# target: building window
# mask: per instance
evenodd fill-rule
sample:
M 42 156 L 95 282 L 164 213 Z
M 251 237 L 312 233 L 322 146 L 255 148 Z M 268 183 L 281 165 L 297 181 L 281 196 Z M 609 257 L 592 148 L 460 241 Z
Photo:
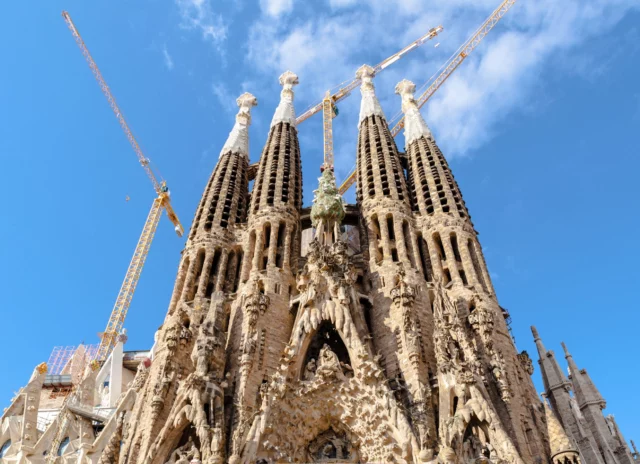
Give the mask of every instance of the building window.
M 5 442 L 0 449 L 0 458 L 4 458 L 12 444 L 11 440 L 10 439 L 6 441 Z
M 70 438 L 66 436 L 60 444 L 57 451 L 57 456 L 61 456 L 64 454 L 70 443 Z

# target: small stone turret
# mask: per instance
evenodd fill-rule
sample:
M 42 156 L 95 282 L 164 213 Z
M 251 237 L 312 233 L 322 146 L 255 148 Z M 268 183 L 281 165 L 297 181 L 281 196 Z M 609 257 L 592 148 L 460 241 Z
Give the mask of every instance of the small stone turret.
M 605 417 L 602 410 L 606 407 L 606 403 L 585 369 L 580 370 L 563 342 L 562 345 L 569 368 L 571 382 L 575 395 L 577 406 L 584 417 L 593 436 L 604 458 L 605 464 L 635 464 L 628 446 L 615 431 L 617 427 L 614 421 L 614 427 Z
M 543 395 L 543 402 L 544 406 L 551 453 L 551 459 L 553 464 L 581 464 L 579 453 L 571 442 L 565 431 L 553 412 L 548 405 Z

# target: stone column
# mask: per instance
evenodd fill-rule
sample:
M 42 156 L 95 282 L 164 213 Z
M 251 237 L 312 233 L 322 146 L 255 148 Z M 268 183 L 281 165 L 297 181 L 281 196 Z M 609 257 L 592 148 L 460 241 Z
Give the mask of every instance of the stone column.
M 441 240 L 444 249 L 447 256 L 447 266 L 451 275 L 452 280 L 454 284 L 461 284 L 463 283 L 458 271 L 458 268 L 454 252 L 451 244 L 450 233 L 445 235 L 441 232 Z
M 406 264 L 410 264 L 411 262 L 409 258 L 407 244 L 405 243 L 403 227 L 402 221 L 399 217 L 394 217 L 393 221 L 394 229 L 396 240 L 396 247 L 398 251 L 400 261 Z
M 218 268 L 218 272 L 216 284 L 215 291 L 223 291 L 224 289 L 226 278 L 226 272 L 228 260 L 229 253 L 228 249 L 223 249 Z
M 382 220 L 378 217 L 378 221 L 380 229 L 380 234 L 383 247 L 383 260 L 390 260 L 392 255 L 390 246 L 389 235 L 387 224 L 387 220 L 385 216 Z
M 413 250 L 413 256 L 416 267 L 420 274 L 424 272 L 420 256 L 419 246 L 415 232 L 412 227 L 409 227 L 409 232 Z
M 264 229 L 263 227 L 256 231 L 256 240 L 255 244 L 253 260 L 252 265 L 252 269 L 256 270 L 260 270 L 260 263 L 262 259 L 264 243 Z
M 268 255 L 268 266 L 276 266 L 277 243 L 279 227 L 279 223 L 276 222 L 271 224 L 269 244 Z
M 429 255 L 429 259 L 431 260 L 434 280 L 442 279 L 443 273 L 442 261 L 438 253 L 437 248 L 432 236 L 427 229 L 424 234 L 423 238 L 427 242 Z
M 286 224 L 285 231 L 285 236 L 284 247 L 283 254 L 284 252 L 283 261 L 283 270 L 289 270 L 291 264 L 290 260 L 292 241 L 292 236 L 293 232 L 290 224 Z
M 197 255 L 190 263 L 182 293 L 180 299 L 183 301 L 185 301 L 188 293 L 191 286 L 195 284 L 194 279 L 195 281 L 195 268 L 197 260 Z
M 458 241 L 459 249 L 461 256 L 463 268 L 467 276 L 469 283 L 474 286 L 478 290 L 483 290 L 479 277 L 477 276 L 471 255 L 471 252 L 468 248 L 467 242 L 466 238 L 462 243 L 462 236 L 458 236 Z
M 239 261 L 239 257 L 238 250 L 235 250 L 231 259 L 228 265 L 228 272 L 225 273 L 229 278 L 225 284 L 224 291 L 225 291 L 230 293 L 234 291 L 235 278 L 237 274 L 237 268 L 240 264 Z
M 203 268 L 201 273 L 201 277 L 199 282 L 196 296 L 200 298 L 204 297 L 208 284 L 210 275 L 211 267 L 212 262 L 215 254 L 215 248 L 212 253 L 209 249 L 203 264 Z

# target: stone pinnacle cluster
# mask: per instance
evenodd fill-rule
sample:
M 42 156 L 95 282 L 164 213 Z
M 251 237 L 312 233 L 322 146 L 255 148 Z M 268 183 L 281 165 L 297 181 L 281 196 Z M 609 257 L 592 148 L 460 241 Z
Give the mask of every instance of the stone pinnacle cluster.
M 247 92 L 237 99 L 238 115 L 200 200 L 181 259 L 168 311 L 150 352 L 124 353 L 121 341 L 103 367 L 87 371 L 79 384 L 47 374 L 47 366 L 40 365 L 1 418 L 1 463 L 132 464 L 255 464 L 294 462 L 478 464 L 638 464 L 637 453 L 631 453 L 612 416 L 601 414 L 605 403 L 585 370 L 580 370 L 567 350 L 570 378 L 566 377 L 534 329 L 545 389 L 542 402 L 532 384 L 533 364 L 527 353 L 517 351 L 506 320 L 509 314 L 499 304 L 474 226 L 458 185 L 414 99 L 415 85 L 405 79 L 396 86 L 405 118 L 405 147 L 399 150 L 376 95 L 373 67 L 364 65 L 356 73 L 362 82 L 357 147 L 357 205 L 344 204 L 331 169 L 322 172 L 311 208 L 302 208 L 302 163 L 293 97 L 298 77 L 288 70 L 279 78 L 282 89 L 257 167 L 249 162 L 249 127 L 256 98 Z M 45 415 L 45 404 L 69 422 Z

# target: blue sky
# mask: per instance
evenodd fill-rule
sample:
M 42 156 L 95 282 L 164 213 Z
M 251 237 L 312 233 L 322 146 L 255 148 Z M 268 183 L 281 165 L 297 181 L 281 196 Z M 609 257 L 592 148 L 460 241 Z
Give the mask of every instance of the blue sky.
M 236 96 L 248 90 L 259 100 L 250 132 L 252 161 L 258 159 L 279 94 L 278 75 L 288 68 L 300 75 L 295 104 L 299 113 L 321 98 L 325 90 L 351 78 L 359 65 L 378 62 L 438 24 L 445 26 L 437 49 L 428 43 L 376 78 L 378 94 L 389 120 L 399 111 L 400 101 L 392 89 L 404 77 L 421 86 L 498 4 L 498 0 L 317 0 L 274 0 L 223 2 L 204 0 L 153 0 L 94 2 L 14 2 L 4 6 L 5 23 L 0 30 L 2 64 L 0 68 L 0 180 L 4 222 L 0 232 L 0 280 L 3 286 L 3 332 L 0 338 L 0 404 L 7 406 L 12 393 L 26 382 L 34 366 L 47 359 L 53 346 L 95 342 L 104 328 L 154 195 L 153 191 L 61 17 L 61 9 L 69 10 L 144 150 L 168 181 L 177 213 L 188 228 L 200 196 L 234 119 Z M 560 341 L 565 340 L 580 367 L 587 367 L 628 439 L 640 439 L 640 406 L 626 396 L 639 382 L 637 336 L 638 228 L 640 91 L 637 86 L 640 69 L 640 7 L 637 0 L 521 0 L 422 111 L 455 173 L 481 239 L 501 304 L 511 311 L 517 345 L 537 358 L 528 326 L 536 324 L 548 348 L 561 354 Z M 178 239 L 165 217 L 161 222 L 127 320 L 128 349 L 148 349 L 166 311 L 184 239 Z M 340 116 L 335 121 L 336 171 L 340 181 L 354 166 L 358 93 L 340 104 Z M 318 116 L 299 127 L 303 160 L 305 205 L 311 200 L 322 155 L 322 133 Z M 538 390 L 542 390 L 537 363 L 534 377 Z

